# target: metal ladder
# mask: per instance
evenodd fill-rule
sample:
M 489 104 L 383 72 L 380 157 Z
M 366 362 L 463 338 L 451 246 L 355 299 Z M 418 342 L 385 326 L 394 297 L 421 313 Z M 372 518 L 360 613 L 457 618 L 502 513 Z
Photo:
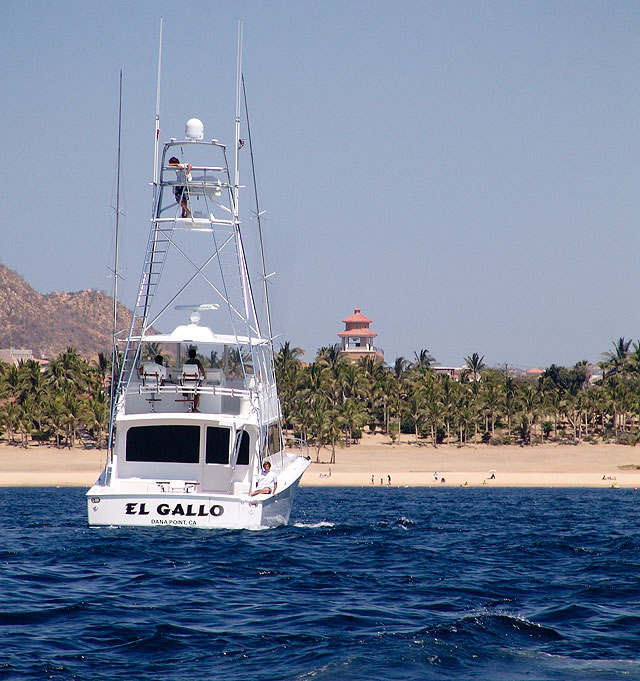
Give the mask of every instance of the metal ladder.
M 150 308 L 156 288 L 158 284 L 170 245 L 170 240 L 166 235 L 166 229 L 160 229 L 158 223 L 154 222 L 149 236 L 136 304 L 134 308 L 129 335 L 123 358 L 119 384 L 123 388 L 127 387 L 139 353 L 140 341 L 132 341 L 132 337 L 141 337 L 146 328 Z

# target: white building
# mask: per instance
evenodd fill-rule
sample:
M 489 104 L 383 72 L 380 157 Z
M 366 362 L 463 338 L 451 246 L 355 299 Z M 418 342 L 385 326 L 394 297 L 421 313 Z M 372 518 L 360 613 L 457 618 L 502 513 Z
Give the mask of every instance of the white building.
M 7 363 L 12 363 L 17 366 L 22 362 L 34 359 L 32 350 L 23 348 L 18 349 L 16 348 L 10 348 L 6 349 L 0 349 L 0 360 Z

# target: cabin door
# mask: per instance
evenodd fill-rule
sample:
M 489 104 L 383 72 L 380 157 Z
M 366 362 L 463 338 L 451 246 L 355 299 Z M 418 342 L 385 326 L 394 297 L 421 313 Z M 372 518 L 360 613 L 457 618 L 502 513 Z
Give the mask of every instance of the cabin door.
M 226 427 L 214 426 L 206 426 L 205 429 L 202 480 L 202 491 L 211 492 L 229 493 L 231 489 L 232 468 L 230 463 L 231 429 Z

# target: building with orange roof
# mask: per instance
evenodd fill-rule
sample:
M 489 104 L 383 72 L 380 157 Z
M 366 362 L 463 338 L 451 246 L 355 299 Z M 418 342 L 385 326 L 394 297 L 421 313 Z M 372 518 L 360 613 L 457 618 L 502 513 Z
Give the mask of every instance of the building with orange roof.
M 378 335 L 369 328 L 370 324 L 372 320 L 362 314 L 360 308 L 355 308 L 353 314 L 342 320 L 345 325 L 345 329 L 337 334 L 341 340 L 341 354 L 352 361 L 357 361 L 364 357 L 372 357 L 377 363 L 384 364 L 384 354 L 383 350 L 374 346 L 373 339 Z
M 533 377 L 539 376 L 545 373 L 545 370 L 542 369 L 538 367 L 533 367 L 525 371 L 525 375 L 530 376 L 535 376 Z

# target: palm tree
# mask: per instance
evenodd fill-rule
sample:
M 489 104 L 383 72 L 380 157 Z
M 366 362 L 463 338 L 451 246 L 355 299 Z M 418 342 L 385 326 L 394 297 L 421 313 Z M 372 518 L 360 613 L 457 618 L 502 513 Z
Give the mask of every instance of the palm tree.
M 66 388 L 61 395 L 62 400 L 63 416 L 62 422 L 66 427 L 66 436 L 70 447 L 74 446 L 77 435 L 77 429 L 80 417 L 80 401 L 75 391 L 71 388 Z
M 441 399 L 443 410 L 443 415 L 446 432 L 446 437 L 447 443 L 450 439 L 450 429 L 451 423 L 455 418 L 455 407 L 460 386 L 447 374 L 439 375 L 441 390 Z
M 34 412 L 34 401 L 31 397 L 27 397 L 20 407 L 17 423 L 17 429 L 21 436 L 21 445 L 26 449 L 28 446 L 29 437 L 33 430 Z
M 339 411 L 340 418 L 345 430 L 345 445 L 349 446 L 353 440 L 353 431 L 357 428 L 361 428 L 365 425 L 367 418 L 367 412 L 364 403 L 358 397 L 354 398 L 350 397 L 345 400 Z
M 393 374 L 396 379 L 400 379 L 406 371 L 409 366 L 410 366 L 410 362 L 403 357 L 399 357 L 395 359 L 393 367 Z
M 508 437 L 511 438 L 511 432 L 512 418 L 516 412 L 518 407 L 518 393 L 517 386 L 513 378 L 505 371 L 504 386 L 503 384 L 504 407 L 507 418 L 507 425 Z
M 521 385 L 520 394 L 521 416 L 521 434 L 524 444 L 531 444 L 532 429 L 537 420 L 539 412 L 539 397 L 537 391 L 529 385 Z
M 324 346 L 318 349 L 316 361 L 322 368 L 328 368 L 334 375 L 337 371 L 336 366 L 345 362 L 344 358 L 341 353 L 341 348 L 340 344 L 335 344 L 331 346 Z
M 305 353 L 300 347 L 292 348 L 290 342 L 286 341 L 281 347 L 275 359 L 276 373 L 277 380 L 280 382 L 286 382 L 291 380 L 300 367 L 301 363 L 300 357 Z
M 312 436 L 316 450 L 316 463 L 320 463 L 320 449 L 327 443 L 329 434 L 329 425 L 330 419 L 327 398 L 321 394 L 315 394 L 310 403 L 310 435 Z
M 558 421 L 561 414 L 562 404 L 562 399 L 559 389 L 552 388 L 544 391 L 542 398 L 542 407 L 547 411 L 547 415 L 550 411 L 553 420 L 554 436 L 554 440 L 557 440 L 558 434 Z
M 14 434 L 18 426 L 19 419 L 21 414 L 21 409 L 17 406 L 13 400 L 9 399 L 0 408 L 0 422 L 4 425 L 7 430 L 7 440 L 8 444 L 14 444 Z
M 423 386 L 415 385 L 410 390 L 408 402 L 408 409 L 414 423 L 414 431 L 416 444 L 419 440 L 419 429 L 423 414 L 425 402 Z
M 628 354 L 626 362 L 626 369 L 631 373 L 640 374 L 640 341 L 632 343 L 633 350 Z
M 437 391 L 435 390 L 426 395 L 424 410 L 424 415 L 429 425 L 433 447 L 437 447 L 437 429 L 443 414 L 443 406 L 441 400 L 439 399 Z
M 292 421 L 294 396 L 299 387 L 301 380 L 301 362 L 299 358 L 304 352 L 299 348 L 292 348 L 288 340 L 281 347 L 275 359 L 275 370 L 278 383 L 282 409 L 283 420 L 285 427 L 289 427 Z
M 627 340 L 622 336 L 618 340 L 613 342 L 614 352 L 609 351 L 602 353 L 601 358 L 600 366 L 603 370 L 605 377 L 617 374 L 622 370 L 629 355 L 629 348 L 632 342 L 632 339 Z
M 422 367 L 429 368 L 435 362 L 435 358 L 431 355 L 427 349 L 422 349 L 418 352 L 414 352 L 414 361 L 411 365 L 416 368 Z
M 489 380 L 483 382 L 483 390 L 482 403 L 488 417 L 490 426 L 491 438 L 495 438 L 495 426 L 496 418 L 500 410 L 504 403 L 502 393 L 498 384 L 497 385 L 495 374 L 491 372 L 493 374 Z
M 383 421 L 384 434 L 389 435 L 390 429 L 390 419 L 391 411 L 390 406 L 392 402 L 394 393 L 397 393 L 397 383 L 390 371 L 381 367 L 381 371 L 377 373 L 375 381 L 374 390 L 372 394 L 372 404 L 371 409 L 374 413 L 376 409 L 375 404 L 376 398 L 382 401 Z
M 466 367 L 473 378 L 474 382 L 478 381 L 481 372 L 486 366 L 484 362 L 484 354 L 481 358 L 478 353 L 474 352 L 470 357 L 465 357 Z
M 470 401 L 470 395 L 467 391 L 459 393 L 456 403 L 456 417 L 459 436 L 459 442 L 461 446 L 467 443 L 469 425 L 473 422 L 474 417 Z
M 84 427 L 88 430 L 92 432 L 96 447 L 100 448 L 102 445 L 103 434 L 107 420 L 108 411 L 106 398 L 104 392 L 100 392 L 96 397 L 89 397 L 82 401 L 80 408 L 80 419 Z
M 361 369 L 356 364 L 350 363 L 341 366 L 337 376 L 339 381 L 342 395 L 342 400 L 345 401 L 350 398 L 358 398 L 360 395 L 360 388 L 364 381 Z

